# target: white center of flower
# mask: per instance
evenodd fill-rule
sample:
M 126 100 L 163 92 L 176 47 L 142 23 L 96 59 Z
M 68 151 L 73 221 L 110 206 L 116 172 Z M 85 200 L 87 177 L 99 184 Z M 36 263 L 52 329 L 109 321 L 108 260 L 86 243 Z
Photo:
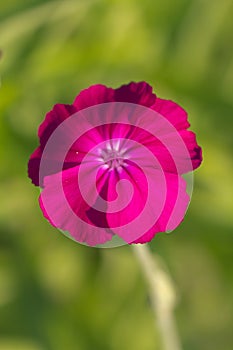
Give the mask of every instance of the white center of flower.
M 108 143 L 105 148 L 101 150 L 101 160 L 104 164 L 102 165 L 106 168 L 111 169 L 119 169 L 123 167 L 123 166 L 127 164 L 124 162 L 125 158 L 125 150 L 120 148 L 119 142 L 118 142 L 114 144 L 112 143 Z

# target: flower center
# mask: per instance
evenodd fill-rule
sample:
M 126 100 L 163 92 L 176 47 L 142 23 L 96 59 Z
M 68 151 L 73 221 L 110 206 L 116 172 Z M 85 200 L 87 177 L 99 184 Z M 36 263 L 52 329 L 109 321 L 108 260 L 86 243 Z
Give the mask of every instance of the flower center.
M 108 144 L 105 149 L 102 149 L 101 152 L 101 159 L 104 164 L 103 164 L 106 168 L 113 169 L 118 169 L 125 165 L 124 161 L 125 157 L 125 151 L 119 149 L 119 145 L 114 145 Z

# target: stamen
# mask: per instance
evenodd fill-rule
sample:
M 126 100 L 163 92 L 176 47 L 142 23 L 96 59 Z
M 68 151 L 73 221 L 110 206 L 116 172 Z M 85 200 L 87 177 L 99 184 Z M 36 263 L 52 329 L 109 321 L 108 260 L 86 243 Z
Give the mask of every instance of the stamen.
M 108 168 L 109 170 L 116 169 L 121 169 L 125 164 L 124 160 L 126 159 L 126 149 L 120 149 L 120 140 L 116 140 L 116 141 L 112 143 L 112 145 L 109 143 L 106 144 L 105 148 L 100 150 L 100 157 L 98 157 L 98 160 L 102 159 L 103 166 L 104 168 Z

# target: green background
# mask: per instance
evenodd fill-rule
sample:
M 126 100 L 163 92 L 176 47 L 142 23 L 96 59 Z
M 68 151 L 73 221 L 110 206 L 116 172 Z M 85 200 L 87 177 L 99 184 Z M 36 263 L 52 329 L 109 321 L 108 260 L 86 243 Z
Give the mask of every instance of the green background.
M 65 1 L 13 0 L 0 2 L 0 46 L 2 53 L 0 64 L 1 85 L 0 92 L 0 179 L 0 350 L 161 350 L 159 334 L 155 329 L 145 282 L 136 258 L 129 246 L 112 249 L 92 249 L 75 243 L 50 226 L 40 211 L 37 200 L 39 193 L 27 177 L 27 163 L 29 156 L 37 145 L 37 129 L 47 111 L 56 103 L 71 103 L 79 91 L 95 83 L 102 83 L 115 88 L 127 82 L 144 80 L 150 83 L 159 97 L 175 100 L 188 110 L 191 124 L 203 149 L 204 163 L 196 172 L 192 201 L 184 221 L 172 234 L 158 234 L 150 244 L 151 249 L 160 255 L 168 267 L 176 286 L 179 297 L 175 315 L 183 346 L 187 350 L 233 350 L 233 272 L 232 255 L 233 213 L 232 158 L 233 140 L 232 136 L 233 116 L 233 4 L 231 0 L 165 0 L 161 1 L 143 0 L 109 0 Z

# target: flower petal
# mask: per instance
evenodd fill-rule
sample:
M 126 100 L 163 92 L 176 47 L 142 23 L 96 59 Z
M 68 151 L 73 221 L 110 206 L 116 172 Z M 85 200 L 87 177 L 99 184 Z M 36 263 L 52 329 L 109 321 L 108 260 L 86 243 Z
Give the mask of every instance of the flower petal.
M 75 113 L 77 110 L 73 105 L 63 104 L 56 104 L 51 111 L 47 113 L 45 119 L 40 126 L 38 131 L 38 135 L 40 139 L 40 143 L 42 147 L 44 147 L 49 138 L 58 126 L 66 119 Z
M 84 242 L 91 246 L 104 243 L 112 239 L 113 234 L 107 225 L 105 211 L 99 211 L 91 208 L 98 199 L 95 195 L 94 187 L 96 185 L 92 177 L 92 173 L 93 169 L 87 164 L 79 185 L 78 184 L 78 177 L 79 167 L 68 169 L 60 173 L 45 177 L 44 182 L 44 187 L 39 199 L 42 212 L 52 225 L 64 231 L 68 231 L 73 238 L 79 242 Z M 104 186 L 104 182 L 99 178 L 100 187 Z M 83 191 L 88 202 L 87 204 L 82 195 Z M 82 189 L 82 193 L 80 192 L 80 188 Z
M 189 152 L 191 161 L 192 161 L 193 170 L 194 170 L 200 166 L 202 162 L 203 158 L 202 155 L 202 151 L 201 147 L 197 144 L 196 138 L 196 134 L 194 132 L 187 130 L 183 130 L 179 133 L 185 144 Z
M 138 141 L 152 151 L 154 155 L 159 161 L 164 170 L 164 171 L 177 174 L 184 174 L 194 170 L 199 167 L 202 161 L 202 154 L 201 149 L 198 145 L 196 141 L 196 137 L 194 133 L 186 130 L 183 130 L 179 132 L 174 132 L 167 135 L 163 135 L 160 140 L 150 135 L 145 138 L 145 130 L 137 134 Z
M 165 173 L 167 190 L 166 199 L 163 209 L 159 217 L 153 226 L 145 233 L 139 238 L 130 243 L 144 243 L 148 242 L 152 240 L 156 233 L 170 231 L 174 230 L 183 220 L 190 201 L 190 197 L 188 195 L 186 191 L 186 183 L 184 179 L 177 175 L 173 174 Z M 156 205 L 156 202 L 153 204 Z
M 163 116 L 166 117 L 169 122 L 178 130 L 187 129 L 190 125 L 188 121 L 188 116 L 186 111 L 180 106 L 174 102 L 170 100 L 160 99 L 161 98 L 156 98 L 155 103 L 150 107 L 154 110 L 159 113 Z
M 28 165 L 28 173 L 32 181 L 35 185 L 43 187 L 43 178 L 48 175 L 54 174 L 61 171 L 63 169 L 67 169 L 79 165 L 86 153 L 97 144 L 102 142 L 101 127 L 97 128 L 92 127 L 86 118 L 77 113 L 71 116 L 73 117 L 66 118 L 61 123 L 61 118 L 59 119 L 54 118 L 54 123 L 51 124 L 51 129 L 46 129 L 45 135 L 49 137 L 46 144 L 43 142 L 31 156 Z M 56 128 L 52 130 L 54 126 Z M 79 138 L 78 135 L 82 135 Z
M 32 154 L 30 157 L 28 164 L 28 175 L 34 185 L 39 186 L 39 170 L 42 153 L 41 149 L 39 146 Z
M 134 83 L 136 82 L 131 82 L 130 84 L 124 85 L 119 88 L 115 90 L 115 101 L 118 102 L 125 102 L 137 104 L 149 107 L 154 104 L 156 99 L 156 95 L 152 93 L 152 87 L 148 84 L 146 82 L 142 82 Z
M 184 129 L 179 130 L 165 117 L 159 113 L 148 108 L 135 122 L 137 126 L 131 136 L 136 141 L 149 149 L 159 161 L 165 171 L 174 173 L 183 174 L 191 171 L 197 168 L 201 164 L 202 158 L 201 150 L 196 141 L 196 137 L 194 133 L 188 130 Z
M 114 90 L 105 86 L 100 84 L 95 84 L 97 85 L 93 85 L 86 89 L 81 91 L 77 97 L 75 99 L 73 105 L 78 109 L 76 110 L 81 110 L 87 108 L 91 106 L 108 102 L 113 102 L 114 100 Z
M 113 174 L 109 182 L 108 201 L 110 202 L 114 189 L 117 188 L 118 202 L 117 206 L 121 207 L 124 201 L 128 203 L 120 210 L 115 210 L 113 213 L 107 212 L 107 221 L 113 232 L 120 237 L 127 243 L 131 243 L 138 239 L 146 233 L 153 226 L 163 209 L 166 193 L 165 179 L 162 172 L 157 169 L 151 169 L 151 174 L 144 174 L 143 170 L 135 163 L 128 161 L 128 167 L 119 174 L 121 175 L 117 177 L 117 173 Z M 130 188 L 128 182 L 131 184 L 131 191 Z

